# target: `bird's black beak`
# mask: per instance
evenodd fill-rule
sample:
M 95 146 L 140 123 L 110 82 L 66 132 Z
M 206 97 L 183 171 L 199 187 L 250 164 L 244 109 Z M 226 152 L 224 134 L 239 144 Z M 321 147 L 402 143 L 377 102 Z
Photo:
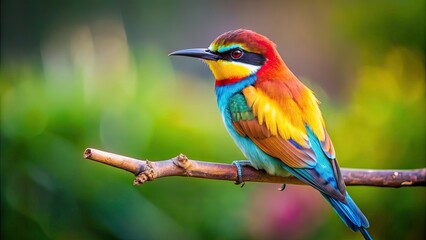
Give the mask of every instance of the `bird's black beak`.
M 216 61 L 223 58 L 221 56 L 208 50 L 209 49 L 199 48 L 196 48 L 192 49 L 188 49 L 180 50 L 170 53 L 169 56 L 186 56 L 190 57 L 199 58 L 206 60 L 211 60 Z

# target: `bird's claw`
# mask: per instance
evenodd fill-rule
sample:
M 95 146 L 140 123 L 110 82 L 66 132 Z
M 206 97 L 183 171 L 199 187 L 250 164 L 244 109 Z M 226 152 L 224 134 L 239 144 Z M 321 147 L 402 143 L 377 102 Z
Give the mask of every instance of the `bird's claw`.
M 234 161 L 231 163 L 237 167 L 237 179 L 234 183 L 237 185 L 241 184 L 241 186 L 242 188 L 245 184 L 244 180 L 243 182 L 242 171 L 242 166 L 252 166 L 249 160 L 241 160 L 237 161 Z
M 286 184 L 282 184 L 280 188 L 277 190 L 281 191 L 284 191 L 286 187 Z
M 232 164 L 236 166 L 237 170 L 237 179 L 234 183 L 234 184 L 238 185 L 242 184 L 241 185 L 242 188 L 245 184 L 245 183 L 242 179 L 242 168 L 240 162 L 241 161 L 233 161 Z
M 237 179 L 234 183 L 234 184 L 239 185 L 241 184 L 241 188 L 244 187 L 245 183 L 242 178 L 242 170 L 241 161 L 233 161 L 232 164 L 236 166 L 237 170 Z

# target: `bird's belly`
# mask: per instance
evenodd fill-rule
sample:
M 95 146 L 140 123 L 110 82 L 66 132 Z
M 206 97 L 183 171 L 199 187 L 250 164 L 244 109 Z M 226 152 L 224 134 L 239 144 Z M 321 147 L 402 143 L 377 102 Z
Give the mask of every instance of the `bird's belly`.
M 253 167 L 259 170 L 265 170 L 268 174 L 272 175 L 281 176 L 285 176 L 292 175 L 288 171 L 284 170 L 282 161 L 278 159 L 271 156 L 267 154 L 258 147 L 248 137 L 244 137 L 237 133 L 234 129 L 231 122 L 227 120 L 224 115 L 224 122 L 227 129 L 233 139 L 237 145 L 250 162 Z

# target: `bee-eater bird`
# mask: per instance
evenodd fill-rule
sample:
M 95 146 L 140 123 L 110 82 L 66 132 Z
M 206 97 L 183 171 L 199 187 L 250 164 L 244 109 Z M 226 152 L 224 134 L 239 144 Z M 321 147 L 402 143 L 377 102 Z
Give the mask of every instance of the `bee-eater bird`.
M 365 239 L 372 239 L 367 230 L 369 222 L 347 192 L 335 155 L 334 147 L 326 130 L 324 121 L 318 105 L 319 103 L 312 91 L 299 81 L 286 65 L 277 51 L 275 44 L 266 37 L 249 30 L 240 29 L 224 33 L 215 39 L 207 49 L 198 48 L 175 51 L 169 55 L 185 56 L 199 58 L 207 63 L 216 80 L 215 85 L 218 106 L 227 130 L 240 149 L 249 160 L 249 164 L 258 169 L 264 169 L 268 174 L 286 176 L 288 172 L 319 191 L 331 205 L 347 226 L 354 231 L 360 231 Z M 237 162 L 238 176 L 241 181 L 241 166 Z

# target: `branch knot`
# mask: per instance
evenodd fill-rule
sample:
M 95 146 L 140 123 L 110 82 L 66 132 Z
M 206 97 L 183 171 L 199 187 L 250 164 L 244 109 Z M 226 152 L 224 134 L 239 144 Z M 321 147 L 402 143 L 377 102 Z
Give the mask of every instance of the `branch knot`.
M 184 170 L 186 175 L 189 176 L 191 176 L 190 169 L 192 165 L 192 163 L 187 157 L 187 156 L 181 153 L 176 157 L 172 159 L 173 164 Z
M 143 171 L 137 175 L 133 183 L 135 185 L 139 185 L 144 183 L 147 181 L 153 181 L 157 176 L 156 172 L 154 169 L 153 163 L 150 161 L 146 160 L 146 163 Z

